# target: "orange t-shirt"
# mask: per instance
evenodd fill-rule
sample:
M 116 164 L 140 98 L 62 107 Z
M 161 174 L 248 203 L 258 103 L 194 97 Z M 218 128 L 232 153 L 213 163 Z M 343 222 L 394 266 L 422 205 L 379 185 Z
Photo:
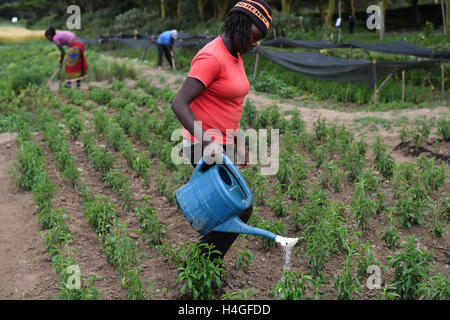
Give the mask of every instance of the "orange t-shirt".
M 220 36 L 209 43 L 198 52 L 192 61 L 190 71 L 187 76 L 197 79 L 202 82 L 206 89 L 190 104 L 191 109 L 197 120 L 202 122 L 202 127 L 204 131 L 210 130 L 207 134 L 218 143 L 223 144 L 228 144 L 233 143 L 234 132 L 239 129 L 242 112 L 242 105 L 250 87 L 245 71 L 242 59 L 238 53 L 237 59 L 227 50 Z M 198 142 L 184 127 L 182 133 L 187 140 Z

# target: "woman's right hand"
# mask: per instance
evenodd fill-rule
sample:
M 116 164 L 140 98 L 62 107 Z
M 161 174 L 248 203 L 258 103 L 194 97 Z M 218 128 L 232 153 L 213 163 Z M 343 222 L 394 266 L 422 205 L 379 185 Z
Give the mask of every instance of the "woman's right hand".
M 213 140 L 212 140 L 208 143 L 207 143 L 203 150 L 203 157 L 205 158 L 205 162 L 208 164 L 213 164 L 215 161 L 216 157 L 220 157 L 218 160 L 221 161 L 221 154 L 224 153 L 223 147 L 219 144 L 217 143 Z

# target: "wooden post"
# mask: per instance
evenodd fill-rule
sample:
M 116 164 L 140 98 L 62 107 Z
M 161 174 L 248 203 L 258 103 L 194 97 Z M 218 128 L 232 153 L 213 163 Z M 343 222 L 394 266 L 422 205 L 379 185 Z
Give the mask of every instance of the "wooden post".
M 377 93 L 378 91 L 379 93 L 384 86 L 391 78 L 391 77 L 395 74 L 393 73 L 397 71 L 395 70 L 389 74 L 380 85 L 377 89 Z
M 377 101 L 377 79 L 376 64 L 374 61 L 373 66 L 373 75 L 374 85 L 373 83 L 374 87 L 374 102 L 376 105 Z
M 144 60 L 145 57 L 147 52 L 148 48 L 145 48 L 143 54 L 141 58 L 141 60 Z
M 444 65 L 442 57 L 441 59 L 441 98 L 442 102 L 444 99 L 445 83 L 445 78 Z
M 402 102 L 404 102 L 405 96 L 405 70 L 402 70 Z
M 345 95 L 345 99 L 344 102 L 347 102 L 348 98 L 348 94 L 351 84 L 351 82 L 349 82 L 347 87 Z
M 256 76 L 256 74 L 259 61 L 259 53 L 256 54 L 254 69 L 253 72 L 253 80 Z
M 445 11 L 444 0 L 441 0 L 441 7 L 443 23 L 443 34 L 446 34 L 447 33 L 446 28 L 446 20 Z
M 337 87 L 338 83 L 337 81 L 335 85 L 336 86 L 334 86 L 330 96 L 332 98 Z

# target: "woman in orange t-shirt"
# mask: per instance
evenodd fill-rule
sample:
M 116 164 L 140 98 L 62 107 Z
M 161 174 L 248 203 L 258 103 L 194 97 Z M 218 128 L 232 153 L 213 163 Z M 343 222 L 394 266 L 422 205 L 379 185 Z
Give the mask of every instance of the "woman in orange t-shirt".
M 245 71 L 241 55 L 250 51 L 266 34 L 272 20 L 270 7 L 263 0 L 239 1 L 227 14 L 224 20 L 224 32 L 200 50 L 192 60 L 190 72 L 172 103 L 172 109 L 183 126 L 184 148 L 194 168 L 203 155 L 212 157 L 222 152 L 234 158 L 235 142 L 240 134 L 239 130 L 242 111 L 242 105 L 250 87 Z M 201 238 L 200 242 L 212 244 L 222 253 L 220 258 L 222 258 L 235 240 L 238 234 L 212 231 Z M 245 147 L 238 145 L 238 159 L 245 157 L 245 164 L 249 163 Z M 252 206 L 240 214 L 240 218 L 246 223 L 250 217 Z

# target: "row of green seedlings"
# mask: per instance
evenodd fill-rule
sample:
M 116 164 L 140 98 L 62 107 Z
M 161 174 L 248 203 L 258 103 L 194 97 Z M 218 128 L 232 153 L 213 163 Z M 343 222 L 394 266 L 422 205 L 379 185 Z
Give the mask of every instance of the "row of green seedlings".
M 118 270 L 122 278 L 122 285 L 127 291 L 126 299 L 138 300 L 151 298 L 150 291 L 150 283 L 141 277 L 139 267 L 140 259 L 146 255 L 141 251 L 139 247 L 130 237 L 127 223 L 120 223 L 117 212 L 114 205 L 109 204 L 105 196 L 101 194 L 94 197 L 93 192 L 84 182 L 81 178 L 78 178 L 75 184 L 78 188 L 81 197 L 84 203 L 85 213 L 89 225 L 95 230 L 101 245 L 103 252 L 105 252 L 108 263 Z M 66 136 L 62 128 L 55 117 L 46 110 L 47 115 L 40 118 L 46 121 L 41 123 L 43 128 L 59 128 L 53 132 L 61 140 L 60 145 L 67 143 Z M 71 117 L 78 117 L 77 112 L 68 109 L 60 111 L 68 124 Z
M 81 276 L 81 272 L 77 266 L 75 260 L 72 256 L 69 244 L 74 239 L 70 229 L 65 222 L 69 217 L 64 213 L 64 208 L 52 209 L 52 201 L 54 197 L 56 185 L 52 182 L 45 165 L 44 151 L 39 145 L 33 144 L 29 121 L 24 121 L 19 124 L 17 142 L 20 147 L 18 151 L 17 158 L 18 163 L 17 168 L 20 174 L 14 173 L 17 186 L 24 191 L 31 190 L 38 210 L 38 220 L 40 225 L 43 230 L 44 244 L 47 248 L 47 251 L 51 256 L 52 265 L 61 278 L 59 285 L 60 290 L 55 299 L 62 300 L 91 300 L 100 299 L 101 293 L 94 287 L 98 277 L 93 275 L 87 279 Z
M 434 147 L 437 154 L 440 148 L 440 144 L 442 141 L 446 142 L 450 141 L 450 119 L 442 117 L 434 121 L 431 118 L 428 122 L 426 119 L 419 119 L 415 121 L 415 125 L 411 128 L 405 127 L 400 128 L 400 139 L 402 144 L 407 146 L 411 146 L 415 152 L 419 152 L 419 150 L 427 140 L 433 129 L 436 128 L 435 133 L 443 138 L 441 140 L 437 139 L 434 142 Z

